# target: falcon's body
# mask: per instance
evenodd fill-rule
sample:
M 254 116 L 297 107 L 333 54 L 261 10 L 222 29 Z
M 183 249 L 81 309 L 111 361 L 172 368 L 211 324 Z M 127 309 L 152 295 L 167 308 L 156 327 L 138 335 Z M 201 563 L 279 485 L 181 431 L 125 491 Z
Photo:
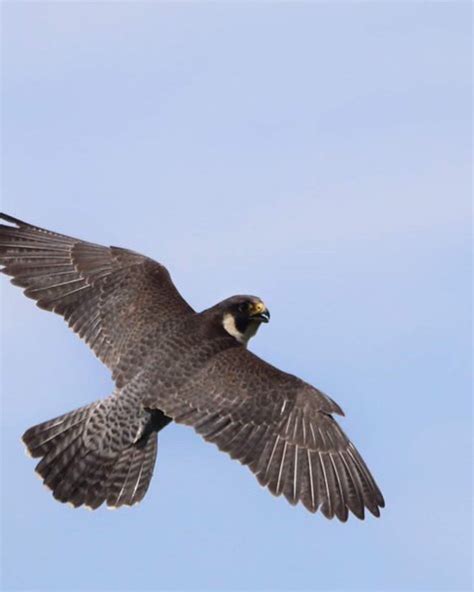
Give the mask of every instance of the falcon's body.
M 245 348 L 261 323 L 269 321 L 269 313 L 260 299 L 253 296 L 235 296 L 197 314 L 178 293 L 165 267 L 132 251 L 88 243 L 29 225 L 6 215 L 0 216 L 11 225 L 0 225 L 0 261 L 6 274 L 43 308 L 59 313 L 111 370 L 117 388 L 110 397 L 29 429 L 23 438 L 32 456 L 43 457 L 36 469 L 59 501 L 96 508 L 105 501 L 110 506 L 131 505 L 144 497 L 150 481 L 156 457 L 158 432 L 172 421 L 193 426 L 197 432 L 254 471 L 259 481 L 275 494 L 283 494 L 292 504 L 301 501 L 311 512 L 320 508 L 326 516 L 347 520 L 348 510 L 363 519 L 365 507 L 377 516 L 385 501 L 361 457 L 331 415 L 343 413 L 336 403 L 314 387 L 271 366 Z

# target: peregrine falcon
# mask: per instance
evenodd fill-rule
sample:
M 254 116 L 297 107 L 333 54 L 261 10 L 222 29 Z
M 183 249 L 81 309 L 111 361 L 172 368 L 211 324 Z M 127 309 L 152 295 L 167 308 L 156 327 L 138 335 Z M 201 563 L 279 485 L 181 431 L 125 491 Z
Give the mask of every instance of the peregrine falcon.
M 349 511 L 362 520 L 366 509 L 378 517 L 385 501 L 364 461 L 332 415 L 344 413 L 334 400 L 308 383 L 265 362 L 246 348 L 249 340 L 271 316 L 260 297 L 243 295 L 233 296 L 198 313 L 179 294 L 166 268 L 148 257 L 123 248 L 101 246 L 40 228 L 2 213 L 0 226 L 0 262 L 2 269 L 40 308 L 58 313 L 111 371 L 116 388 L 110 396 L 30 428 L 22 436 L 30 455 L 41 459 L 35 469 L 58 501 L 95 509 L 105 502 L 110 508 L 138 503 L 149 487 L 156 459 L 158 433 L 172 421 L 193 427 L 199 435 L 250 468 L 261 484 L 277 496 L 282 494 L 292 505 L 301 502 L 311 513 L 319 510 L 327 517 L 347 521 Z

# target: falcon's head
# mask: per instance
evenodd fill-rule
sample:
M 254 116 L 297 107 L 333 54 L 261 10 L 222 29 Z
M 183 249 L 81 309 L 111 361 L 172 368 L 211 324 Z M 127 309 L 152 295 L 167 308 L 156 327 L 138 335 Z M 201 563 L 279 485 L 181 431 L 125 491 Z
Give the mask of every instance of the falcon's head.
M 238 341 L 243 344 L 247 344 L 250 338 L 254 336 L 258 329 L 261 323 L 268 323 L 270 319 L 270 313 L 265 305 L 260 298 L 253 296 L 239 295 L 226 299 L 218 305 L 221 316 L 222 325 L 226 331 Z

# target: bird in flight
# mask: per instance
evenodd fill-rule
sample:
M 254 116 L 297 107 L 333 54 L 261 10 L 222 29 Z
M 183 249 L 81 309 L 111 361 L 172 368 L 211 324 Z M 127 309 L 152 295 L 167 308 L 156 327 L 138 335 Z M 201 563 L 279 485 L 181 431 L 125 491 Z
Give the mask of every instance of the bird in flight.
M 136 504 L 145 496 L 156 461 L 158 433 L 172 421 L 193 427 L 199 435 L 248 467 L 274 495 L 283 495 L 292 505 L 301 502 L 311 513 L 319 510 L 327 517 L 347 521 L 349 511 L 363 520 L 366 508 L 377 517 L 385 501 L 364 461 L 332 415 L 344 415 L 337 403 L 315 387 L 265 362 L 247 349 L 248 341 L 271 316 L 260 297 L 243 295 L 233 296 L 197 313 L 177 291 L 165 266 L 147 257 L 123 248 L 101 246 L 40 228 L 2 213 L 0 228 L 0 262 L 2 269 L 40 308 L 60 314 L 110 370 L 116 387 L 110 396 L 30 428 L 22 436 L 30 455 L 41 459 L 35 469 L 58 501 L 95 509 L 105 502 L 110 507 Z

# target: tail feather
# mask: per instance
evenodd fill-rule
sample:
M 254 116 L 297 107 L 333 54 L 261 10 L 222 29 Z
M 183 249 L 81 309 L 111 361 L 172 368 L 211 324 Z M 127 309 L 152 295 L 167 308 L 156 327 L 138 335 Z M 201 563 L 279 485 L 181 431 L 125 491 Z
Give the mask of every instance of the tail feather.
M 153 469 L 155 462 L 157 450 L 157 439 L 155 438 L 150 442 L 149 436 L 142 446 L 139 442 L 132 448 L 128 449 L 116 465 L 108 480 L 106 487 L 108 491 L 108 496 L 107 501 L 109 505 L 116 507 L 123 505 L 131 505 L 141 500 L 146 492 L 148 476 Z
M 136 470 L 135 456 L 136 448 L 127 450 L 121 458 L 116 464 L 105 485 L 108 491 L 108 499 L 113 507 L 116 507 L 124 503 L 125 498 L 124 493 L 129 491 L 130 487 L 130 481 L 133 480 Z
M 89 473 L 87 480 L 81 490 L 78 490 L 76 494 L 78 499 L 83 495 L 83 503 L 90 509 L 97 509 L 104 501 L 104 500 L 108 502 L 109 491 L 106 485 L 108 481 L 111 471 L 110 467 L 102 465 L 98 465 L 95 469 Z
M 83 483 L 87 483 L 87 477 L 88 473 L 96 468 L 97 464 L 102 464 L 101 459 L 89 451 L 85 451 L 81 448 L 76 455 L 68 464 L 66 468 L 62 474 L 59 482 L 54 489 L 53 494 L 56 500 L 66 503 L 72 501 L 74 495 Z
M 147 475 L 153 472 L 153 469 L 155 465 L 158 448 L 158 441 L 156 438 L 154 446 L 147 446 L 146 448 L 144 457 L 138 480 L 135 487 L 134 494 L 134 499 L 141 501 L 145 495 L 148 487 Z
M 58 449 L 49 452 L 36 467 L 36 471 L 43 479 L 44 484 L 50 489 L 54 491 L 56 487 L 64 477 L 64 474 L 70 464 L 76 457 L 81 447 L 81 443 L 79 437 L 71 441 L 65 441 L 58 443 Z
M 92 409 L 97 404 L 93 404 L 76 410 L 32 427 L 25 432 L 22 438 L 31 456 L 34 458 L 47 455 L 52 449 L 56 450 L 60 441 L 70 441 L 81 434 L 86 421 Z
M 135 504 L 143 498 L 148 488 L 153 472 L 157 450 L 157 433 L 155 424 L 151 423 L 151 429 L 147 426 L 139 440 L 128 444 L 111 455 L 109 450 L 107 455 L 86 445 L 86 440 L 83 436 L 86 425 L 97 404 L 95 403 L 33 427 L 25 432 L 23 439 L 32 457 L 42 457 L 36 468 L 37 473 L 42 477 L 44 484 L 51 489 L 55 498 L 62 502 L 67 502 L 76 507 L 85 505 L 94 510 L 105 502 L 112 507 Z

